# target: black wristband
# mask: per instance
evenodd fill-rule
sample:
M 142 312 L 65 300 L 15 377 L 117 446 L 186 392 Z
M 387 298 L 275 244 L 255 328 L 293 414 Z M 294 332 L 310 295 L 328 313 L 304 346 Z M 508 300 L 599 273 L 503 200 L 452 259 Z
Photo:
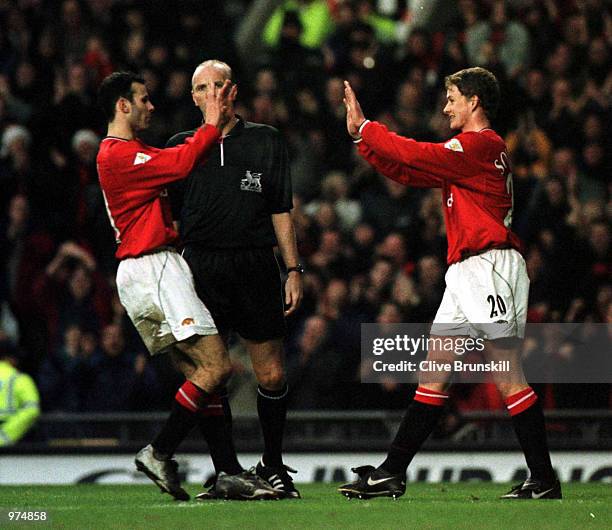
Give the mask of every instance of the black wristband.
M 286 269 L 287 274 L 294 271 L 300 273 L 298 274 L 303 274 L 305 271 L 304 267 L 302 264 L 298 263 L 296 266 L 290 267 Z

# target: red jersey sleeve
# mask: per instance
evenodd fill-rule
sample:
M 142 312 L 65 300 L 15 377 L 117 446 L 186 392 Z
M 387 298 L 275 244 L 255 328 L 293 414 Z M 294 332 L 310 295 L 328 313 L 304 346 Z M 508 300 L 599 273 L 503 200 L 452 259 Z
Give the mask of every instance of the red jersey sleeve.
M 206 125 L 197 130 L 193 137 L 186 139 L 185 143 L 178 146 L 162 149 L 154 148 L 139 141 L 139 146 L 135 153 L 132 143 L 124 149 L 117 149 L 113 154 L 113 159 L 108 161 L 110 171 L 120 168 L 123 186 L 143 191 L 147 190 L 156 194 L 168 184 L 186 177 L 200 159 L 203 152 L 207 151 L 217 140 L 220 136 L 220 131 L 215 127 Z
M 399 183 L 416 187 L 435 188 L 441 187 L 442 183 L 442 179 L 425 171 L 420 170 L 378 155 L 367 143 L 362 141 L 358 143 L 358 153 L 379 172 L 383 175 Z
M 364 143 L 377 155 L 390 161 L 408 166 L 408 170 L 415 170 L 436 179 L 456 181 L 474 176 L 478 171 L 478 164 L 474 164 L 474 160 L 467 153 L 471 146 L 471 140 L 468 133 L 462 133 L 444 143 L 419 142 L 409 138 L 402 137 L 390 131 L 382 124 L 375 122 L 368 122 L 362 130 L 362 141 L 360 145 Z M 411 182 L 406 182 L 407 184 L 416 185 Z M 441 186 L 439 180 L 437 186 Z
M 97 157 L 99 178 L 108 214 L 118 243 L 117 258 L 136 257 L 161 247 L 173 244 L 177 237 L 172 222 L 171 208 L 165 187 L 172 182 L 186 177 L 219 137 L 220 133 L 216 127 L 206 125 L 198 131 L 182 145 L 164 149 L 153 148 L 136 139 L 130 140 L 108 137 L 103 140 Z

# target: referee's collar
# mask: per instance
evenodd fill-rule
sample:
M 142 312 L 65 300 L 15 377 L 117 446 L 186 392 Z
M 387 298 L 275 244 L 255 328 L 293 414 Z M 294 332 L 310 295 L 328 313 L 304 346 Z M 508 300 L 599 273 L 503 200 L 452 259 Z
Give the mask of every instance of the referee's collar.
M 245 121 L 244 120 L 240 115 L 236 114 L 234 116 L 237 120 L 236 124 L 234 126 L 227 135 L 224 135 L 223 138 L 225 138 L 229 136 L 236 136 L 240 134 L 241 134 L 244 129 L 245 125 Z M 204 124 L 204 121 L 201 123 Z M 193 132 L 195 133 L 195 129 Z
M 244 128 L 244 120 L 240 115 L 236 114 L 235 113 L 235 117 L 237 120 L 236 124 L 234 126 L 229 132 L 226 136 L 235 136 L 240 135 Z

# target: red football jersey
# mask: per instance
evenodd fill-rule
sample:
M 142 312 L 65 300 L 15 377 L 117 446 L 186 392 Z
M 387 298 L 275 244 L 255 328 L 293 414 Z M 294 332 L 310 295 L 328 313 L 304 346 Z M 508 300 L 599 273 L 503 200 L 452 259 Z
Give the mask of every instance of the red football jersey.
M 114 230 L 118 246 L 116 257 L 120 259 L 139 256 L 163 246 L 173 244 L 179 236 L 173 227 L 169 200 L 167 195 L 166 186 L 172 182 L 187 177 L 203 155 L 220 138 L 220 131 L 215 127 L 206 124 L 182 145 L 164 149 L 155 148 L 147 145 L 138 139 L 128 140 L 112 137 L 105 137 L 102 141 L 97 158 L 98 173 L 104 199 L 111 224 Z
M 359 153 L 382 174 L 400 183 L 417 187 L 442 188 L 443 206 L 448 242 L 447 260 L 449 265 L 471 255 L 488 249 L 509 247 L 520 250 L 520 240 L 510 229 L 513 207 L 512 176 L 505 143 L 492 129 L 461 133 L 445 143 L 418 142 L 392 133 L 383 125 L 376 122 L 368 122 L 362 129 L 362 140 L 358 145 Z

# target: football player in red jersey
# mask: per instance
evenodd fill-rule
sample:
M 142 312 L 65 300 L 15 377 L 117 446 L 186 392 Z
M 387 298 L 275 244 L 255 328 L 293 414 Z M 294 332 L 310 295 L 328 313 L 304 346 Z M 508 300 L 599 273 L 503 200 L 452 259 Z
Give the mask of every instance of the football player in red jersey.
M 526 381 L 521 367 L 519 339 L 524 336 L 529 283 L 518 237 L 511 230 L 513 200 L 511 171 L 505 143 L 491 127 L 500 99 L 498 82 L 494 75 L 483 67 L 463 69 L 445 78 L 447 101 L 443 111 L 450 119 L 450 128 L 461 132 L 445 143 L 420 142 L 391 133 L 384 125 L 366 119 L 350 84 L 345 81 L 345 105 L 347 109 L 347 130 L 357 145 L 359 154 L 383 175 L 405 185 L 441 189 L 448 242 L 446 289 L 431 329 L 432 336 L 450 339 L 471 337 L 483 340 L 488 360 L 510 360 L 511 372 L 495 375 L 495 382 L 505 401 L 530 471 L 529 478 L 502 497 L 508 499 L 540 499 L 561 498 L 561 488 L 551 464 L 541 406 L 535 393 Z M 365 465 L 354 469 L 359 477 L 356 481 L 340 487 L 339 492 L 349 497 L 401 496 L 405 491 L 406 471 L 412 459 L 441 417 L 452 372 L 445 368 L 433 373 L 421 374 L 414 399 L 407 410 L 385 461 L 377 468 Z M 441 365 L 453 361 L 454 354 L 432 346 L 426 358 Z
M 102 82 L 99 91 L 99 101 L 108 119 L 108 134 L 102 141 L 97 161 L 100 182 L 110 221 L 114 229 L 118 247 L 116 255 L 120 262 L 117 272 L 117 287 L 120 300 L 151 354 L 169 352 L 187 379 L 177 392 L 170 416 L 155 440 L 136 455 L 135 466 L 175 499 L 186 500 L 190 497 L 181 486 L 173 454 L 180 443 L 197 424 L 215 421 L 221 412 L 221 392 L 232 371 L 228 353 L 208 310 L 196 294 L 192 275 L 186 262 L 173 247 L 178 235 L 174 229 L 166 186 L 187 176 L 220 137 L 224 125 L 229 119 L 228 100 L 236 94 L 229 81 L 206 93 L 208 111 L 204 124 L 183 145 L 165 149 L 152 148 L 137 138 L 138 133 L 147 128 L 154 108 L 142 78 L 128 72 L 114 72 Z M 278 493 L 253 474 L 245 472 L 241 475 L 220 477 L 217 487 L 221 494 L 245 498 L 276 498 Z

